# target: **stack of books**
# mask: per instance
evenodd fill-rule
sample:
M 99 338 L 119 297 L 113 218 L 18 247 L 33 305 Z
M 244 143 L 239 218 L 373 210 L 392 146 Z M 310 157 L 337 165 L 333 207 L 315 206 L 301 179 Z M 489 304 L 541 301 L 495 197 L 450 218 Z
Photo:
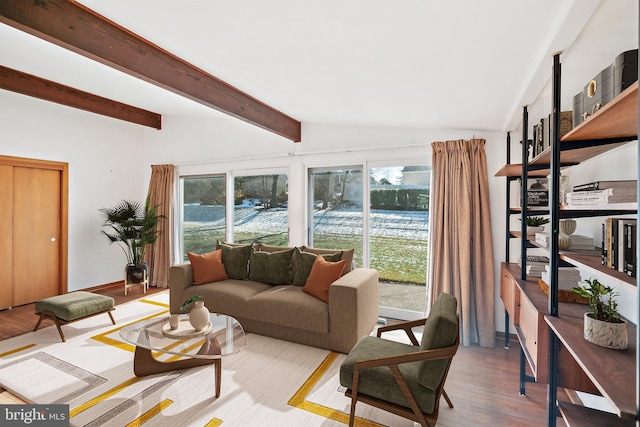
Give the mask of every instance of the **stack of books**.
M 580 235 L 571 235 L 571 244 L 570 251 L 577 250 L 591 250 L 591 251 L 595 250 L 595 246 L 594 239 L 591 237 Z
M 569 290 L 574 287 L 578 286 L 582 279 L 581 280 L 580 270 L 575 267 L 558 267 L 558 289 L 565 290 Z M 549 271 L 548 266 L 541 274 L 541 278 L 545 283 L 550 284 Z
M 574 186 L 573 191 L 566 194 L 566 208 L 583 209 L 600 209 L 606 206 L 611 208 L 628 209 L 633 209 L 637 208 L 637 180 L 620 180 L 618 181 L 598 181 L 580 185 Z
M 535 242 L 540 245 L 547 247 L 549 246 L 549 235 L 546 233 L 541 232 L 539 233 L 535 233 Z
M 527 255 L 526 274 L 533 277 L 541 277 L 543 271 L 545 271 L 548 266 L 549 262 L 549 257 L 545 256 Z M 518 266 L 522 269 L 522 260 L 520 257 L 518 260 Z
M 634 218 L 607 218 L 602 225 L 602 264 L 626 274 L 631 277 L 636 277 L 636 266 L 637 262 L 636 251 L 636 234 L 637 220 Z

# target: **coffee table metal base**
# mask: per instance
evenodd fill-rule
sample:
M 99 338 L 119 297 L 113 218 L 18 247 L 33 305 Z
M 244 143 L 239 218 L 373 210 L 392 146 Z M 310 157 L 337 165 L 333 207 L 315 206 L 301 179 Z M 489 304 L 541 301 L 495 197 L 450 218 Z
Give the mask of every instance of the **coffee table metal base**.
M 216 397 L 220 397 L 221 381 L 221 359 L 204 359 L 196 358 L 186 359 L 169 362 L 164 362 L 156 360 L 153 356 L 151 350 L 136 346 L 134 357 L 134 374 L 139 377 L 177 370 L 215 364 Z

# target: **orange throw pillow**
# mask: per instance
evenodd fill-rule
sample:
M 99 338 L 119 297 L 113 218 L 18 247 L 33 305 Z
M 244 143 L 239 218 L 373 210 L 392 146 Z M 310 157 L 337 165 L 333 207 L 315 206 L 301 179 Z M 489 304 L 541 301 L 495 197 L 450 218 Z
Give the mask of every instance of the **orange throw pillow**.
M 328 293 L 330 285 L 341 277 L 346 261 L 344 260 L 333 262 L 326 261 L 321 255 L 318 255 L 315 260 L 305 284 L 303 288 L 303 291 L 323 301 L 328 303 L 329 295 Z
M 193 285 L 198 285 L 213 282 L 220 281 L 228 279 L 222 259 L 222 250 L 220 249 L 202 255 L 189 252 L 187 254 L 193 269 L 194 281 Z

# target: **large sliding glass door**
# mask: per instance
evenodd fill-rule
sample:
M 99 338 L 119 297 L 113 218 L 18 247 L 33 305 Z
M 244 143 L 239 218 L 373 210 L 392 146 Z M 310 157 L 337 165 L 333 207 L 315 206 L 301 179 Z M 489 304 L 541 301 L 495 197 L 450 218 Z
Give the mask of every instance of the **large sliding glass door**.
M 428 262 L 430 174 L 430 166 L 394 166 L 394 167 L 369 168 L 370 183 L 369 196 L 369 267 L 378 270 L 380 278 L 380 313 L 386 316 L 404 319 L 423 315 L 426 305 L 426 282 Z
M 380 296 L 379 303 L 381 315 L 401 319 L 419 318 L 424 315 L 427 300 L 426 285 L 428 262 L 430 178 L 430 166 L 405 164 L 396 166 L 368 167 L 368 181 L 363 183 L 363 167 L 309 169 L 309 245 L 324 248 L 355 248 L 356 266 L 374 268 L 380 273 Z
M 335 249 L 346 248 L 355 248 L 354 260 L 357 266 L 363 266 L 363 201 L 362 168 L 323 168 L 311 169 L 309 175 L 310 185 L 309 198 L 310 214 L 308 239 L 309 245 L 314 247 Z

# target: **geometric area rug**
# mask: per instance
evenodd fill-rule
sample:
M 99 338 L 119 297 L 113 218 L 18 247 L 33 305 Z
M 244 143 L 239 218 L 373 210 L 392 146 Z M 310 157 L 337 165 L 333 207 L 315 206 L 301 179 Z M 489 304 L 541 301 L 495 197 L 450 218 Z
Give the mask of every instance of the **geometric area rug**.
M 69 404 L 70 426 L 201 426 L 296 426 L 315 427 L 339 426 L 347 424 L 350 402 L 339 383 L 339 368 L 346 355 L 254 334 L 248 334 L 244 350 L 222 359 L 221 397 L 216 398 L 214 369 L 212 365 L 136 378 L 133 372 L 133 346 L 122 340 L 118 332 L 123 326 L 142 319 L 168 317 L 169 292 L 162 292 L 120 305 L 112 313 L 117 325 L 112 325 L 107 315 L 100 315 L 62 326 L 67 342 L 62 342 L 55 327 L 48 327 L 0 342 L 0 386 L 32 404 Z M 412 427 L 413 422 L 359 402 L 356 409 L 356 425 Z

